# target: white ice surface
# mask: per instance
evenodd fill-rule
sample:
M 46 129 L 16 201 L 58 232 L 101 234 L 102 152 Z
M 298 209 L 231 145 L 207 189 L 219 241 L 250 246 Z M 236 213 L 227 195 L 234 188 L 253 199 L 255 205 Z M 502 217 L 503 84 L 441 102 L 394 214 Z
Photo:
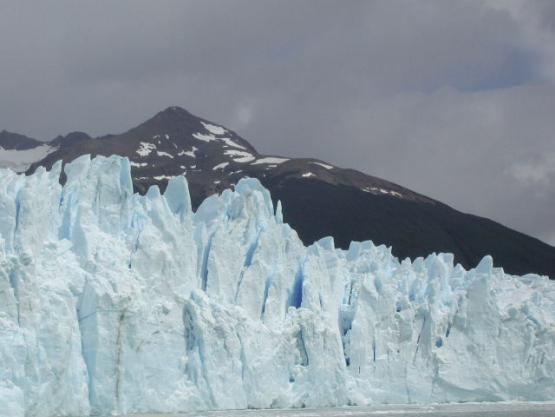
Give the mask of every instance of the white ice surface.
M 47 145 L 42 145 L 40 146 L 26 150 L 6 150 L 0 147 L 0 166 L 10 168 L 17 172 L 24 172 L 31 164 L 40 160 L 47 156 L 50 153 L 56 150 L 58 148 Z
M 207 198 L 193 214 L 186 179 L 182 177 L 171 178 L 163 196 L 155 185 L 143 197 L 133 193 L 128 159 L 83 156 L 64 166 L 67 180 L 63 188 L 59 184 L 60 162 L 48 172 L 41 168 L 32 176 L 17 175 L 11 170 L 0 171 L 0 415 L 14 417 L 84 416 L 90 414 L 169 412 L 214 409 L 345 406 L 385 403 L 522 400 L 549 400 L 555 398 L 555 285 L 545 277 L 506 275 L 487 257 L 472 271 L 453 264 L 453 255 L 443 254 L 399 262 L 386 247 L 355 241 L 348 250 L 336 249 L 330 237 L 305 248 L 295 232 L 282 221 L 281 206 L 273 207 L 269 192 L 255 179 L 242 179 L 233 190 Z

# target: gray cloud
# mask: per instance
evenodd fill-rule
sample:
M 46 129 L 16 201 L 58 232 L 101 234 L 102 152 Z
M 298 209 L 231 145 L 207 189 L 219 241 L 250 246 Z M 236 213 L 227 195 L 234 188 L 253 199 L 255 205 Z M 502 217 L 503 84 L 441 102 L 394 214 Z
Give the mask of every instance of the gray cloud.
M 467 211 L 491 218 L 555 244 L 554 192 L 555 118 L 555 5 L 549 1 L 419 1 L 215 1 L 189 2 L 165 1 L 0 1 L 0 127 L 46 139 L 78 128 L 96 134 L 123 131 L 173 103 L 235 129 L 262 152 L 299 156 L 313 156 L 389 179 Z

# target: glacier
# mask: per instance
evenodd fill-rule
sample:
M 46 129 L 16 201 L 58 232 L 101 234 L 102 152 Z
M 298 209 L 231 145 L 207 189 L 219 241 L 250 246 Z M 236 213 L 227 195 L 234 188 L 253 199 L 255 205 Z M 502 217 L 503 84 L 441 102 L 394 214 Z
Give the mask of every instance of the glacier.
M 368 242 L 353 242 L 348 250 L 336 249 L 332 238 L 325 238 L 305 248 L 294 230 L 283 222 L 280 204 L 274 207 L 268 191 L 255 179 L 242 179 L 234 189 L 209 197 L 193 212 L 185 177 L 172 177 L 163 195 L 155 185 L 143 196 L 134 193 L 127 158 L 83 156 L 63 168 L 59 161 L 50 171 L 40 168 L 31 176 L 0 169 L 0 415 L 42 417 L 226 409 L 308 407 L 402 403 L 527 400 L 541 401 L 555 399 L 555 283 L 540 275 L 512 276 L 493 266 L 492 257 L 485 257 L 475 269 L 465 270 L 448 254 L 434 254 L 413 260 L 394 258 L 389 248 Z

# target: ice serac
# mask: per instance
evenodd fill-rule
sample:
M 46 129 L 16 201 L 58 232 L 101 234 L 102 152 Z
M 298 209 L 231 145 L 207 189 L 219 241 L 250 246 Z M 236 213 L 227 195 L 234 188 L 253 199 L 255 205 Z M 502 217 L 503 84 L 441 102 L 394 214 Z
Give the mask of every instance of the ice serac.
M 193 213 L 185 178 L 172 178 L 163 196 L 155 186 L 143 196 L 133 194 L 127 159 L 84 156 L 65 166 L 66 184 L 60 187 L 61 164 L 27 177 L 0 169 L 0 415 L 39 417 L 151 412 L 174 412 L 201 409 L 340 406 L 352 404 L 514 400 L 546 400 L 555 398 L 555 284 L 543 276 L 508 276 L 487 257 L 472 271 L 453 264 L 453 255 L 443 254 L 399 262 L 387 247 L 354 241 L 348 251 L 336 249 L 331 238 L 322 239 L 308 248 L 282 219 L 281 207 L 274 208 L 268 192 L 254 179 L 241 180 L 234 189 L 208 199 Z

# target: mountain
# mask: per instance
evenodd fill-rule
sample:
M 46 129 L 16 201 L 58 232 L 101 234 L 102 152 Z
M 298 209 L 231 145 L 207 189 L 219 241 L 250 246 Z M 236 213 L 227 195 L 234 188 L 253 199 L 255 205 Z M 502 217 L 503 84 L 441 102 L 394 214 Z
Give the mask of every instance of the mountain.
M 65 186 L 60 186 L 61 164 L 26 177 L 0 168 L 0 416 L 37 417 L 174 413 L 210 409 L 321 407 L 387 403 L 391 404 L 484 401 L 542 401 L 555 399 L 555 282 L 536 275 L 512 276 L 493 266 L 491 257 L 486 257 L 470 272 L 453 263 L 452 254 L 431 255 L 424 259 L 399 262 L 385 246 L 353 242 L 347 251 L 336 249 L 330 237 L 305 247 L 258 179 L 240 179 L 235 188 L 205 199 L 194 213 L 184 176 L 171 178 L 163 196 L 156 186 L 143 195 L 134 194 L 129 162 L 120 156 L 90 158 L 87 154 L 65 165 Z
M 64 136 L 61 135 L 49 142 L 50 146 L 56 149 L 63 148 L 69 146 L 76 145 L 88 141 L 92 139 L 87 133 L 76 131 L 77 132 L 72 132 Z
M 4 150 L 14 150 L 18 151 L 27 150 L 43 145 L 44 143 L 32 138 L 19 134 L 2 130 L 0 133 L 0 147 Z
M 9 132 L 5 130 L 0 132 L 0 167 L 8 167 L 19 172 L 24 171 L 32 163 L 43 158 L 55 149 L 50 145 L 32 138 L 20 134 Z
M 131 160 L 134 189 L 144 194 L 150 185 L 157 184 L 163 190 L 170 176 L 185 174 L 188 180 L 194 209 L 206 197 L 230 187 L 246 176 L 257 178 L 270 190 L 273 201 L 282 201 L 284 218 L 297 232 L 304 243 L 309 244 L 325 236 L 333 236 L 337 247 L 347 248 L 351 241 L 372 240 L 376 243 L 392 246 L 394 254 L 400 258 L 425 256 L 433 252 L 453 253 L 456 261 L 468 268 L 475 266 L 484 255 L 492 255 L 497 266 L 502 266 L 507 272 L 520 275 L 532 272 L 555 277 L 555 248 L 536 239 L 508 228 L 491 220 L 460 212 L 446 205 L 393 183 L 349 169 L 340 168 L 330 163 L 316 159 L 261 155 L 251 144 L 229 129 L 193 115 L 180 107 L 170 107 L 125 133 L 94 138 L 82 133 L 69 140 L 56 139 L 48 143 L 48 152 L 32 164 L 26 172 L 31 173 L 39 166 L 51 167 L 58 159 L 68 162 L 84 154 L 108 156 L 114 154 L 126 156 Z

